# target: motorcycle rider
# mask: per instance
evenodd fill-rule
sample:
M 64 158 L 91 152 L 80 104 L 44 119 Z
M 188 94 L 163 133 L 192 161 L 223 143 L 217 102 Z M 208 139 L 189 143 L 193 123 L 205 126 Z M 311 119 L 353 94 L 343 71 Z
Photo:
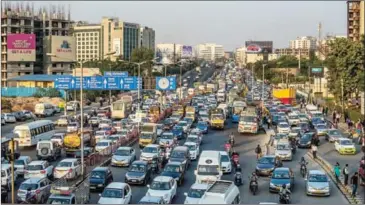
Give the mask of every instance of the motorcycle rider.
M 228 140 L 225 144 L 225 148 L 228 153 L 229 151 L 229 155 L 233 154 L 232 153 L 231 147 L 232 149 L 232 147 L 229 141 Z
M 238 164 L 236 169 L 235 170 L 234 180 L 237 186 L 238 185 L 242 185 L 242 178 L 241 173 L 242 171 L 240 165 Z
M 287 184 L 283 184 L 279 192 L 280 197 L 280 201 L 281 201 L 286 198 L 286 196 L 291 194 L 291 192 L 286 185 Z
M 229 141 L 231 144 L 233 146 L 235 142 L 235 138 L 233 133 L 232 131 L 229 137 Z
M 253 182 L 257 182 L 258 181 L 258 177 L 255 172 L 252 172 L 250 179 L 250 188 Z
M 31 203 L 29 200 L 32 198 L 33 194 L 32 196 L 32 190 L 30 186 L 27 190 L 27 192 L 25 196 L 25 202 L 32 204 Z

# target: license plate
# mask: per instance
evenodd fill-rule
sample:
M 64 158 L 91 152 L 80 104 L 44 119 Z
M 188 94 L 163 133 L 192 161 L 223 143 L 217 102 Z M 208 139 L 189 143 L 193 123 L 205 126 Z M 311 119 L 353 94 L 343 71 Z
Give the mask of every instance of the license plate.
M 90 187 L 90 189 L 96 189 L 96 187 Z
M 130 180 L 133 182 L 137 182 L 137 180 Z

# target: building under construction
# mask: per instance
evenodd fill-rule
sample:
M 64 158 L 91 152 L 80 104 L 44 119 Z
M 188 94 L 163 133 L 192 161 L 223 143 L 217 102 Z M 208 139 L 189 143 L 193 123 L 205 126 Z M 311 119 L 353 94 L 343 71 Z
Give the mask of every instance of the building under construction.
M 10 78 L 23 75 L 40 74 L 62 74 L 71 73 L 71 68 L 74 60 L 70 59 L 69 60 L 57 61 L 50 60 L 50 56 L 46 54 L 50 48 L 46 41 L 48 38 L 52 38 L 55 36 L 70 36 L 71 23 L 70 12 L 70 7 L 66 13 L 64 6 L 60 6 L 50 5 L 49 8 L 43 7 L 36 9 L 34 7 L 34 3 L 26 2 L 10 2 L 2 1 L 1 22 L 2 31 L 1 34 L 1 44 L 2 48 L 1 55 L 1 87 L 15 86 L 12 82 L 6 81 Z M 30 42 L 21 39 L 21 36 L 34 36 L 32 35 L 13 35 L 16 34 L 34 34 L 35 38 L 35 47 L 31 46 L 35 51 L 29 59 L 20 53 L 28 51 L 19 51 L 19 48 L 26 48 L 24 46 L 29 49 Z M 18 36 L 18 41 L 11 41 L 8 38 L 14 38 L 14 36 Z M 13 45 L 8 45 L 9 42 L 12 42 Z M 7 51 L 12 48 L 11 52 Z
M 363 1 L 348 1 L 347 4 L 347 34 L 348 38 L 354 41 L 359 41 L 361 36 L 361 35 L 365 34 L 365 19 L 364 15 L 365 9 L 365 2 Z

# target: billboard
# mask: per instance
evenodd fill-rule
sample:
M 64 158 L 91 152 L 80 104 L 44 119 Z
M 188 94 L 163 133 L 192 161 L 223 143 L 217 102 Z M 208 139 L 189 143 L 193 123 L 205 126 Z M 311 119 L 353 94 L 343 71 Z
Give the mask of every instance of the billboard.
M 272 53 L 273 51 L 273 41 L 247 41 L 245 42 L 246 52 L 249 53 L 262 53 L 265 49 L 268 53 Z
M 324 67 L 311 67 L 310 72 L 311 76 L 319 78 L 323 78 L 324 76 Z
M 117 52 L 113 55 L 117 56 L 120 56 L 121 54 L 121 42 L 120 38 L 114 38 L 113 41 L 113 51 Z
M 13 61 L 17 61 L 34 62 L 36 59 L 36 38 L 35 34 L 8 34 L 7 39 L 7 61 L 11 62 Z
M 180 57 L 184 58 L 188 58 L 192 57 L 193 51 L 192 46 L 183 46 L 182 49 L 182 56 Z
M 99 68 L 82 68 L 83 72 L 82 72 L 84 77 L 86 77 L 102 75 Z M 81 68 L 76 68 L 74 69 L 73 70 L 73 76 L 76 77 L 80 77 L 81 75 Z
M 75 37 L 67 36 L 51 36 L 51 53 L 55 55 L 51 57 L 51 61 L 54 62 L 69 62 L 76 61 L 76 41 Z

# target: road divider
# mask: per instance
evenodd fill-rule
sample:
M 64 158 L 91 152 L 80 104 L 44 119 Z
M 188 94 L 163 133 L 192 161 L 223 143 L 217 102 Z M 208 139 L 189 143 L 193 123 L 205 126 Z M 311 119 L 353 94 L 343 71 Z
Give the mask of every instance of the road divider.
M 346 186 L 343 184 L 342 183 L 344 179 L 342 175 L 339 178 L 340 182 L 337 182 L 336 179 L 335 175 L 333 171 L 333 166 L 320 156 L 318 156 L 318 152 L 315 160 L 311 151 L 307 152 L 307 156 L 311 159 L 319 164 L 329 176 L 334 183 L 344 195 L 347 200 L 348 200 L 350 204 L 363 204 L 363 200 L 362 197 L 357 194 L 356 197 L 352 197 L 352 187 L 349 185 Z

